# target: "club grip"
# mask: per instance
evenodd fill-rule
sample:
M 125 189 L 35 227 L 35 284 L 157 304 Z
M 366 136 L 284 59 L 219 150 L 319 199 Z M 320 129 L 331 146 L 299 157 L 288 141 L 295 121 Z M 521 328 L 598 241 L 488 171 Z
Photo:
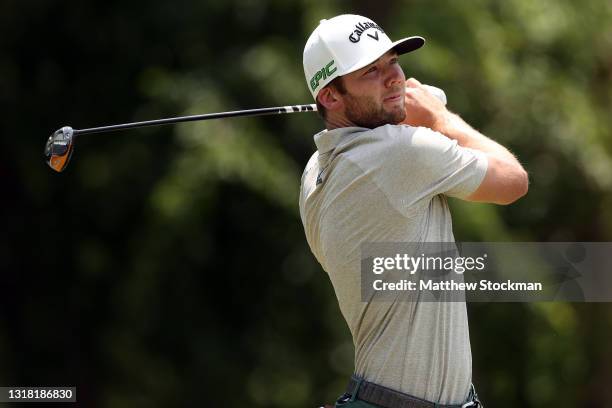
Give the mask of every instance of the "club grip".
M 447 99 L 445 93 L 442 89 L 433 86 L 427 85 L 422 85 L 428 92 L 437 98 L 445 105 L 447 104 Z

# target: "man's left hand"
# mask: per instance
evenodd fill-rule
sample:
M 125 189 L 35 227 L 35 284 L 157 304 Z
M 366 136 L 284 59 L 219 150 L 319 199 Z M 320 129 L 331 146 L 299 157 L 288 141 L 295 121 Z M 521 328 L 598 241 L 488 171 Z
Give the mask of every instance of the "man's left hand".
M 442 102 L 428 91 L 418 80 L 411 78 L 406 81 L 405 109 L 407 117 L 400 123 L 416 127 L 420 126 L 429 128 L 433 130 L 441 130 L 447 119 L 448 111 Z

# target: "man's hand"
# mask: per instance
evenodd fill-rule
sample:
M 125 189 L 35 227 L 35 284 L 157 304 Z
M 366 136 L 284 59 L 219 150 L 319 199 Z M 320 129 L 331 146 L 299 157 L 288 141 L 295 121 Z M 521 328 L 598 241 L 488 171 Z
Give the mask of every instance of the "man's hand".
M 442 102 L 437 98 L 427 91 L 425 87 L 416 79 L 410 78 L 405 83 L 406 87 L 405 104 L 406 118 L 400 123 L 405 125 L 426 127 L 438 131 L 443 130 L 447 117 L 448 111 Z

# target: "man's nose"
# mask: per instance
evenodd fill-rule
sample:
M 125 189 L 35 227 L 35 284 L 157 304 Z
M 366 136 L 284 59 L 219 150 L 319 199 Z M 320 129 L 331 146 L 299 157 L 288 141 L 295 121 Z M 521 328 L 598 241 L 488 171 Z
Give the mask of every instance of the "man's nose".
M 404 84 L 405 78 L 402 68 L 398 65 L 393 65 L 395 66 L 389 67 L 386 78 L 385 85 L 387 87 L 391 87 L 396 86 L 399 84 Z

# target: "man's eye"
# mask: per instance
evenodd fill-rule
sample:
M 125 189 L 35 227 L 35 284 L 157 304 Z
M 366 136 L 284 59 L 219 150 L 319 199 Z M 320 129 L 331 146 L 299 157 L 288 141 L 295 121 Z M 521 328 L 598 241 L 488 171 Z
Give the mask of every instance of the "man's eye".
M 378 69 L 375 67 L 376 66 L 372 67 L 365 72 L 367 73 L 371 73 L 376 71 Z

